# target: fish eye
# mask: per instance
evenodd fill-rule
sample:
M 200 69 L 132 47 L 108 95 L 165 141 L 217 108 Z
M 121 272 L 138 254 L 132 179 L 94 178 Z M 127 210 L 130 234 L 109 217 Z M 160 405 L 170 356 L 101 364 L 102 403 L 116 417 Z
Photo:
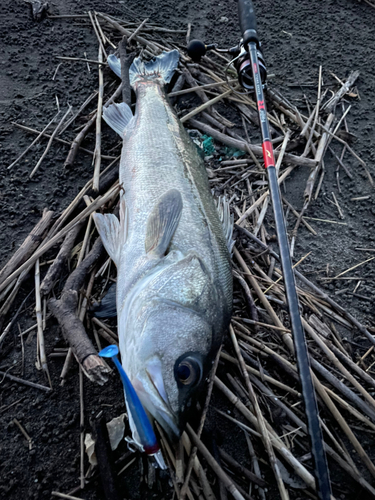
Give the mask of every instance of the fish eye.
M 188 356 L 176 363 L 175 375 L 178 382 L 186 386 L 191 386 L 195 384 L 200 381 L 202 372 L 201 367 L 199 361 L 190 356 Z

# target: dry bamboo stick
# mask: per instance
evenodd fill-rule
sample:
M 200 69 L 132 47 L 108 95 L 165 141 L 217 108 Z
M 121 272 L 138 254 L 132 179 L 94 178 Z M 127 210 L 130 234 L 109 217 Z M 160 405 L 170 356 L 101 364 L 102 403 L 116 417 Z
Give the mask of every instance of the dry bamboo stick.
M 375 423 L 375 414 L 373 409 L 364 401 L 351 389 L 345 384 L 341 381 L 329 370 L 320 363 L 314 358 L 311 358 L 311 365 L 314 369 L 317 372 L 325 378 L 329 384 L 330 384 L 344 395 L 346 399 L 350 401 L 371 419 Z
M 241 225 L 255 210 L 266 198 L 269 194 L 269 190 L 267 190 L 263 195 L 258 198 L 255 203 L 252 204 L 242 215 L 236 222 L 237 225 L 241 226 Z M 278 184 L 280 187 L 280 185 L 292 171 L 295 168 L 292 166 L 288 167 L 278 179 Z
M 281 164 L 283 160 L 286 149 L 287 146 L 290 139 L 291 134 L 290 130 L 287 130 L 286 134 L 285 134 L 281 149 L 279 155 L 277 159 L 276 166 L 275 166 L 277 174 L 278 175 Z
M 369 384 L 375 389 L 375 382 L 374 378 L 369 375 L 349 357 L 341 352 L 339 349 L 326 339 L 324 341 L 330 348 L 333 352 L 340 360 L 348 365 L 352 371 L 353 371 L 365 381 Z
M 163 453 L 163 455 L 166 460 L 169 467 L 173 483 L 179 499 L 180 493 L 179 488 L 175 480 L 173 472 L 171 465 L 171 463 L 175 469 L 176 467 L 176 459 L 174 453 L 173 453 L 162 427 L 155 420 L 155 424 L 161 437 L 161 442 Z M 195 500 L 189 488 L 187 488 L 187 495 L 190 500 Z
M 53 140 L 55 137 L 66 118 L 71 111 L 72 107 L 69 105 L 68 109 L 61 119 L 50 137 L 47 145 L 45 150 L 40 158 L 34 168 L 31 172 L 29 176 L 30 180 L 34 175 L 36 171 L 37 171 L 48 152 L 52 144 Z M 44 133 L 42 131 L 38 136 L 39 138 L 39 136 Z
M 333 391 L 327 387 L 325 388 L 329 396 L 340 404 L 340 406 L 346 410 L 350 413 L 361 422 L 363 423 L 375 431 L 375 424 L 372 423 L 369 419 L 365 417 L 357 410 L 346 401 L 344 400 Z
M 180 118 L 181 123 L 183 123 L 187 121 L 197 114 L 203 111 L 214 104 L 227 97 L 233 91 L 230 89 L 216 97 L 204 103 L 200 106 L 193 110 L 191 112 Z
M 129 37 L 132 35 L 132 31 L 127 29 L 123 27 L 117 22 L 110 17 L 101 13 L 98 13 L 99 16 L 104 19 L 113 26 L 121 33 Z M 140 35 L 136 35 L 134 36 L 135 40 L 144 45 L 150 50 L 155 52 L 155 53 L 159 52 L 159 48 L 158 47 L 155 43 L 151 42 L 143 37 L 139 36 Z
M 107 60 L 108 57 L 106 52 L 101 38 L 96 25 L 91 11 L 88 11 L 88 14 L 94 30 L 96 36 L 98 41 L 106 60 Z
M 216 461 L 202 442 L 195 433 L 190 424 L 187 424 L 187 430 L 194 444 L 202 454 L 211 467 L 219 478 L 224 484 L 227 489 L 236 500 L 245 500 L 234 484 L 224 471 Z
M 56 119 L 60 113 L 60 111 L 58 111 L 56 115 L 52 118 L 46 126 L 37 136 L 32 142 L 23 152 L 19 157 L 10 164 L 7 168 L 9 170 L 23 158 L 27 152 L 31 149 L 33 145 L 35 145 L 47 130 L 49 127 Z
M 270 376 L 265 374 L 261 374 L 258 370 L 247 365 L 244 365 L 248 373 L 261 377 L 267 382 L 282 390 L 287 392 L 288 394 L 293 395 L 299 398 L 301 397 L 301 393 L 292 388 L 284 383 L 277 380 Z M 222 352 L 220 357 L 225 360 L 237 365 L 238 363 L 236 359 L 224 352 Z
M 193 459 L 193 467 L 196 474 L 201 484 L 204 495 L 207 500 L 217 500 L 213 492 L 210 484 L 207 478 L 206 472 L 205 472 L 199 459 L 195 453 L 195 457 Z M 193 449 L 191 440 L 187 432 L 185 431 L 181 434 L 181 439 L 185 450 L 188 455 L 192 455 L 192 449 Z
M 248 447 L 252 465 L 255 474 L 260 478 L 262 478 L 258 460 L 256 455 L 255 452 L 250 435 L 250 434 L 245 431 L 244 432 Z M 266 500 L 266 497 L 265 490 L 261 487 L 258 488 L 258 492 L 260 499 L 261 500 Z
M 318 345 L 325 355 L 344 376 L 362 395 L 368 402 L 372 407 L 375 411 L 375 401 L 371 396 L 364 388 L 342 364 L 331 350 L 307 321 L 302 317 L 302 322 L 305 329 Z
M 268 196 L 264 199 L 263 206 L 260 213 L 255 226 L 254 230 L 254 234 L 257 235 L 262 225 L 267 211 L 270 199 L 270 197 Z
M 332 401 L 326 390 L 322 384 L 318 380 L 314 373 L 312 373 L 314 384 L 317 391 L 319 395 L 323 400 L 329 410 L 345 434 L 352 444 L 362 461 L 366 466 L 374 478 L 375 476 L 375 467 L 360 443 L 339 411 Z
M 92 321 L 92 322 L 104 330 L 112 339 L 114 341 L 117 343 L 118 343 L 118 335 L 113 332 L 108 326 L 97 318 L 93 316 Z
M 310 146 L 312 142 L 313 136 L 315 129 L 319 116 L 319 111 L 321 98 L 321 94 L 322 72 L 322 66 L 320 66 L 319 69 L 318 91 L 317 101 L 315 109 L 315 114 L 313 124 L 311 128 L 311 129 L 308 140 L 306 144 L 303 156 L 307 155 L 310 149 Z M 303 128 L 302 133 L 304 130 Z
M 277 434 L 270 430 L 268 425 L 267 428 L 271 435 L 271 442 L 274 447 L 304 481 L 311 488 L 315 489 L 315 480 L 311 473 L 299 462 L 285 446 L 277 435 Z M 243 415 L 253 426 L 257 428 L 257 419 L 232 391 L 230 391 L 216 375 L 215 380 L 215 385 Z
M 51 138 L 51 135 L 50 135 L 45 132 L 34 129 L 20 124 L 16 122 L 11 122 L 11 124 L 21 129 L 34 134 L 40 134 L 47 138 Z M 72 147 L 74 142 L 69 142 L 55 136 L 54 140 L 62 144 Z M 88 154 L 93 155 L 93 151 L 88 150 L 78 145 L 78 148 L 82 151 Z M 102 159 L 110 160 L 114 160 L 115 158 L 114 156 L 104 155 L 102 155 Z
M 235 334 L 232 326 L 230 324 L 229 330 L 230 336 L 236 353 L 245 382 L 249 397 L 255 410 L 259 429 L 261 433 L 263 442 L 265 446 L 277 484 L 282 500 L 289 500 L 289 495 L 286 489 L 277 463 L 276 458 L 265 423 L 258 401 L 250 380 L 244 360 L 241 354 Z
M 0 371 L 0 375 L 3 377 L 7 378 L 12 381 L 28 386 L 34 388 L 49 392 L 52 390 L 50 387 L 45 386 L 25 380 L 2 371 Z
M 350 440 L 362 460 L 374 476 L 375 474 L 375 468 L 368 456 L 344 419 L 333 403 L 328 394 L 325 387 L 322 385 L 313 372 L 312 371 L 313 380 L 315 388 L 325 403 L 337 422 Z M 265 352 L 272 353 L 275 357 L 276 355 L 281 362 L 296 372 L 296 368 L 289 362 L 275 353 L 270 349 L 247 335 L 247 341 L 255 344 L 258 348 L 262 348 Z M 317 363 L 316 360 L 312 360 L 313 364 Z
M 360 332 L 364 334 L 368 339 L 371 343 L 375 344 L 375 336 L 370 333 L 360 322 L 345 309 L 336 302 L 326 293 L 309 280 L 301 273 L 297 270 L 295 270 L 295 276 L 299 279 L 312 290 L 317 294 L 320 299 L 323 299 L 344 317 L 348 319 L 351 322 L 349 323 L 343 320 L 350 328 L 350 323 L 356 326 Z M 256 237 L 250 232 L 240 226 L 236 226 L 241 229 L 241 231 L 258 244 L 264 250 L 266 250 L 279 261 L 280 259 L 279 255 L 275 252 L 270 249 L 267 245 Z M 320 308 L 325 306 L 319 304 Z M 328 311 L 326 307 L 326 311 L 328 315 Z
M 147 18 L 142 21 L 142 22 L 133 32 L 128 39 L 128 43 L 139 33 L 147 22 L 148 20 L 148 18 Z
M 98 101 L 96 117 L 96 140 L 94 153 L 93 158 L 94 168 L 93 183 L 93 187 L 94 191 L 99 191 L 99 183 L 101 160 L 101 122 L 102 118 L 103 98 L 104 88 L 103 71 L 102 66 L 99 66 L 98 72 L 99 84 L 98 97 Z M 101 46 L 99 46 L 98 61 L 101 62 L 103 61 L 103 55 Z
M 200 438 L 203 430 L 206 417 L 208 411 L 212 393 L 214 381 L 214 379 L 219 362 L 222 347 L 220 347 L 218 351 L 217 355 L 210 374 L 209 384 L 200 422 L 197 432 L 198 439 Z M 197 447 L 195 445 L 190 453 L 188 465 L 186 470 L 185 479 L 184 483 L 181 488 L 180 499 L 178 500 L 184 500 L 189 482 L 197 451 Z
M 100 65 L 107 65 L 107 63 L 102 61 L 84 58 L 76 57 L 75 57 L 56 56 L 55 57 L 56 59 L 70 61 L 78 61 L 95 64 Z
M 174 91 L 168 94 L 169 98 L 174 97 L 190 93 L 200 89 L 205 90 L 210 88 L 214 88 L 224 86 L 222 87 L 227 87 L 227 82 L 224 80 L 219 81 L 221 82 L 216 82 L 208 84 L 200 85 L 186 89 L 183 89 L 178 91 Z M 228 83 L 235 83 L 239 80 L 233 79 L 228 81 Z
M 42 316 L 41 300 L 40 287 L 40 270 L 39 259 L 37 259 L 35 263 L 35 287 L 36 305 L 35 309 L 37 322 L 37 342 L 39 355 L 38 358 L 37 367 L 43 370 L 48 380 L 49 384 L 52 390 L 52 384 L 48 368 L 47 360 L 45 350 L 44 331 L 43 333 Z
M 250 271 L 244 260 L 240 254 L 236 247 L 233 247 L 233 253 L 236 258 L 244 271 L 246 276 L 257 295 L 269 314 L 275 325 L 281 328 L 283 325 L 268 300 L 265 296 L 260 287 L 257 281 Z M 294 352 L 294 348 L 291 336 L 290 334 L 282 331 L 280 331 L 283 340 L 291 351 Z
M 289 207 L 292 212 L 297 218 L 298 219 L 300 215 L 285 197 L 282 197 L 283 200 L 285 204 Z M 303 216 L 301 219 L 301 221 L 305 226 L 312 234 L 316 236 L 317 234 L 317 233 L 308 223 Z
M 108 43 L 112 46 L 113 50 L 114 49 L 118 48 L 113 44 L 104 33 L 97 17 L 97 12 L 94 12 L 95 18 L 95 23 L 101 38 L 103 44 Z M 107 59 L 107 56 L 106 57 Z

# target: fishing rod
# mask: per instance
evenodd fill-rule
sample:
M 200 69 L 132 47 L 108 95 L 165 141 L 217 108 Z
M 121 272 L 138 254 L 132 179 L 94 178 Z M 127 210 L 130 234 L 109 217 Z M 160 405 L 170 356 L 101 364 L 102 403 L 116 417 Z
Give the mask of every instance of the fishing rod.
M 240 84 L 247 90 L 255 93 L 261 130 L 264 164 L 267 171 L 270 195 L 272 203 L 286 295 L 289 311 L 297 364 L 300 379 L 305 410 L 319 498 L 323 500 L 331 500 L 331 487 L 327 462 L 323 444 L 323 438 L 319 419 L 317 402 L 310 369 L 310 364 L 305 335 L 302 324 L 296 287 L 279 188 L 269 125 L 263 88 L 266 80 L 266 70 L 258 39 L 256 17 L 252 0 L 239 0 L 238 5 L 240 26 L 243 38 L 237 47 L 227 50 L 221 50 L 235 55 L 233 62 L 237 70 Z M 201 42 L 194 40 L 189 45 L 187 49 L 189 55 L 196 59 L 212 48 L 217 48 L 214 44 L 206 46 Z

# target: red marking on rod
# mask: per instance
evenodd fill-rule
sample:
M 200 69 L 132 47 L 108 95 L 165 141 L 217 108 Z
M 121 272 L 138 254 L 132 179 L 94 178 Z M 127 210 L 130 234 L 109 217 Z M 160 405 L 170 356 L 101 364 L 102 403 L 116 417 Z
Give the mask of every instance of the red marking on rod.
M 275 165 L 273 150 L 271 141 L 268 140 L 263 142 L 262 146 L 265 166 L 266 169 L 271 166 Z
M 265 110 L 265 105 L 264 100 L 260 100 L 259 102 L 258 100 L 258 109 L 262 109 Z
M 258 73 L 258 67 L 256 63 L 253 63 L 253 71 L 255 74 Z

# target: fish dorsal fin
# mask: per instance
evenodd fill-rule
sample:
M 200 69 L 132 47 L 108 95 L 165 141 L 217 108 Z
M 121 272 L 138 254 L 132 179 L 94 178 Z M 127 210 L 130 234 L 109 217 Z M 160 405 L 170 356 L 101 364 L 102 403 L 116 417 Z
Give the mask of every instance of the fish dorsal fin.
M 228 251 L 231 253 L 235 242 L 232 237 L 233 235 L 233 228 L 234 222 L 233 215 L 230 214 L 230 208 L 228 200 L 224 197 L 219 197 L 216 201 L 217 209 L 219 216 L 220 220 L 222 224 L 224 236 L 227 244 Z
M 122 197 L 120 201 L 120 223 L 116 216 L 112 214 L 100 214 L 96 213 L 93 215 L 96 226 L 105 248 L 108 254 L 115 264 L 117 266 L 118 266 L 121 249 L 125 243 L 127 238 L 128 224 L 128 212 L 126 207 L 124 198 Z
M 120 78 L 121 78 L 121 63 L 119 59 L 113 54 L 112 54 L 108 56 L 107 61 L 108 64 L 111 70 Z
M 116 103 L 108 106 L 103 109 L 103 118 L 110 127 L 122 137 L 123 137 L 126 128 L 133 117 L 132 111 L 129 106 L 125 103 Z
M 145 241 L 145 249 L 148 256 L 155 258 L 161 258 L 166 252 L 180 219 L 182 210 L 182 198 L 180 192 L 175 189 L 171 189 L 162 195 L 148 217 Z

